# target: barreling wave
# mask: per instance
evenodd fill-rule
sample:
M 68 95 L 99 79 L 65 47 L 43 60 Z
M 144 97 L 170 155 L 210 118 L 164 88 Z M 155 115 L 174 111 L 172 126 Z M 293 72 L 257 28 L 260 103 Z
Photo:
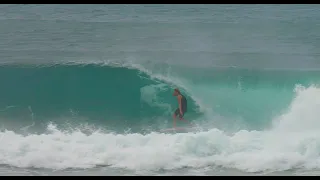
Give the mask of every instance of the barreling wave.
M 30 66 L 6 65 L 0 67 L 1 97 L 1 125 L 5 126 L 0 132 L 0 137 L 4 144 L 0 149 L 3 153 L 0 157 L 1 164 L 26 168 L 33 167 L 54 169 L 77 168 L 89 168 L 102 165 L 132 170 L 172 170 L 185 167 L 192 168 L 214 167 L 233 168 L 247 172 L 278 171 L 299 168 L 318 168 L 319 122 L 319 87 L 319 71 L 250 70 L 231 68 L 204 70 L 177 68 L 172 67 L 172 71 L 166 75 L 155 70 L 151 71 L 140 66 L 118 66 L 102 64 L 59 64 L 52 66 Z M 189 104 L 188 118 L 197 122 L 200 127 L 206 127 L 207 131 L 183 134 L 165 134 L 154 132 L 143 133 L 141 129 L 150 126 L 151 130 L 169 122 L 173 108 L 176 108 L 176 100 L 171 96 L 173 87 L 179 87 L 187 97 Z M 87 134 L 83 128 L 72 124 L 69 131 L 60 128 L 58 123 L 66 125 L 66 121 L 74 121 L 91 131 Z M 114 127 L 117 134 L 99 130 L 102 126 Z M 9 130 L 9 124 L 21 131 L 29 131 L 23 136 L 15 130 Z M 43 132 L 29 130 L 43 124 Z M 86 127 L 85 123 L 97 125 L 99 127 Z M 131 132 L 123 133 L 123 128 L 131 128 Z M 234 129 L 233 133 L 227 132 L 234 127 L 239 129 Z
M 187 118 L 191 120 L 208 120 L 216 126 L 228 128 L 236 126 L 244 125 L 248 128 L 264 128 L 270 123 L 270 119 L 278 115 L 287 108 L 295 94 L 293 90 L 297 84 L 308 86 L 319 83 L 319 71 L 273 70 L 255 70 L 232 68 L 218 68 L 202 69 L 170 66 L 171 72 L 164 74 L 160 67 L 147 69 L 140 65 L 110 64 L 90 64 L 73 63 L 69 64 L 41 65 L 27 65 L 7 64 L 0 66 L 0 80 L 2 87 L 0 91 L 0 105 L 2 109 L 0 116 L 5 121 L 16 122 L 16 124 L 27 123 L 46 124 L 50 122 L 61 124 L 74 118 L 73 123 L 81 124 L 86 123 L 117 128 L 135 128 L 140 129 L 147 126 L 154 127 L 168 123 L 171 119 L 172 113 L 177 106 L 176 99 L 172 97 L 172 88 L 179 87 L 187 97 L 189 106 Z
M 54 118 L 61 116 L 76 115 L 79 117 L 85 117 L 91 121 L 99 121 L 100 124 L 126 125 L 128 127 L 150 122 L 150 124 L 154 124 L 154 119 L 171 117 L 172 109 L 176 107 L 176 102 L 172 95 L 172 86 L 177 87 L 171 82 L 151 77 L 146 73 L 136 69 L 123 66 L 110 66 L 98 64 L 71 64 L 67 65 L 63 64 L 49 66 L 15 65 L 5 65 L 0 67 L 0 81 L 2 85 L 0 92 L 1 96 L 0 107 L 5 108 L 1 113 L 1 117 L 12 117 L 25 119 L 31 109 L 36 116 L 38 120 Z M 188 112 L 197 114 L 196 105 L 190 98 L 191 107 Z

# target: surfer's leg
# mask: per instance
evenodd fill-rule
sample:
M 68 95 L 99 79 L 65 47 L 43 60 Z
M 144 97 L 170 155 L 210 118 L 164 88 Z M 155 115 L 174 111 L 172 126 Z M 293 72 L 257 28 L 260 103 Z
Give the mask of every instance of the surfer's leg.
M 175 129 L 176 125 L 176 116 L 181 113 L 179 113 L 179 109 L 180 108 L 176 109 L 173 115 L 173 126 Z
M 174 113 L 173 118 L 173 128 L 177 127 L 176 126 L 176 115 Z

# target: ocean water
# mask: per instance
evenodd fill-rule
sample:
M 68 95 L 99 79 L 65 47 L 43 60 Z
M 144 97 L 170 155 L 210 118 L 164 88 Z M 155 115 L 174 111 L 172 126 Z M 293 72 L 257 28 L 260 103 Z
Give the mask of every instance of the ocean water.
M 320 175 L 320 35 L 320 6 L 314 5 L 0 5 L 0 171 L 0 175 Z M 197 125 L 197 132 L 179 133 L 159 133 L 161 129 L 172 128 L 172 113 L 177 107 L 176 99 L 172 95 L 173 88 L 179 88 L 188 100 L 188 111 L 185 118 Z M 178 122 L 178 127 L 186 127 L 182 122 Z

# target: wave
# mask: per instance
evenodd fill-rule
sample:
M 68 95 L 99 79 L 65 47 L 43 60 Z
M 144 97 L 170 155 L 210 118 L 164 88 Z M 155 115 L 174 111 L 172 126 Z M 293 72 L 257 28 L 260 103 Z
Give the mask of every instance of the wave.
M 61 64 L 52 66 L 32 66 L 4 65 L 0 67 L 0 81 L 3 86 L 0 90 L 2 108 L 1 112 L 2 128 L 0 132 L 1 143 L 0 150 L 0 164 L 26 168 L 47 168 L 51 169 L 88 168 L 103 166 L 139 171 L 173 170 L 183 168 L 195 168 L 201 170 L 208 168 L 233 168 L 248 172 L 272 172 L 298 168 L 309 169 L 318 168 L 319 124 L 319 94 L 317 70 L 310 72 L 231 69 L 191 70 L 179 68 L 165 74 L 162 70 L 149 70 L 140 66 L 115 66 L 99 64 L 76 64 L 66 65 Z M 171 134 L 158 133 L 154 130 L 171 121 L 171 114 L 176 105 L 175 99 L 171 96 L 173 87 L 179 87 L 186 94 L 191 106 L 189 115 L 203 131 L 193 133 Z M 43 131 L 36 130 L 30 131 L 31 128 L 40 124 L 44 127 Z M 65 125 L 67 121 L 78 122 L 63 128 L 59 127 L 59 123 Z M 151 127 L 151 131 L 145 132 L 141 131 L 145 124 Z M 110 130 L 110 126 L 123 127 L 121 131 Z M 8 128 L 10 124 L 19 130 Z M 133 128 L 124 132 L 123 128 Z
M 101 125 L 117 126 L 124 125 L 131 128 L 143 124 L 156 124 L 154 119 L 171 119 L 172 109 L 177 107 L 176 101 L 172 95 L 172 88 L 178 86 L 164 79 L 149 76 L 148 74 L 138 69 L 129 68 L 124 66 L 105 66 L 94 64 L 81 65 L 77 64 L 67 65 L 60 64 L 51 66 L 38 66 L 4 65 L 0 67 L 0 81 L 3 86 L 0 90 L 0 107 L 4 107 L 0 114 L 2 118 L 19 119 L 21 122 L 32 111 L 34 119 L 45 120 L 55 118 L 55 122 L 59 121 L 56 117 L 67 116 L 71 116 L 84 117 L 90 119 L 91 123 L 97 122 Z M 197 114 L 197 104 L 192 101 L 192 98 L 188 97 L 190 105 L 189 114 Z
M 320 92 L 319 88 L 312 86 L 307 88 L 300 86 L 296 86 L 296 94 L 290 105 L 283 114 L 274 118 L 272 128 L 261 131 L 255 131 L 241 130 L 231 134 L 215 128 L 205 132 L 174 134 L 150 133 L 145 135 L 132 133 L 124 134 L 118 134 L 95 131 L 89 135 L 75 129 L 71 132 L 58 130 L 56 126 L 49 124 L 47 133 L 39 135 L 29 135 L 23 136 L 11 131 L 1 131 L 0 163 L 18 167 L 27 168 L 33 167 L 55 169 L 78 168 L 90 168 L 98 166 L 108 166 L 112 168 L 119 168 L 137 171 L 146 171 L 171 170 L 183 168 L 195 168 L 201 171 L 209 167 L 213 169 L 222 167 L 227 168 L 233 168 L 248 172 L 271 172 L 295 169 L 309 169 L 320 168 L 318 162 L 320 157 L 319 153 L 320 133 L 319 135 L 320 124 L 318 120 L 319 116 Z
M 154 129 L 163 126 L 171 126 L 171 114 L 177 106 L 176 100 L 172 95 L 172 89 L 178 87 L 187 97 L 189 104 L 187 117 L 198 122 L 205 123 L 209 126 L 230 129 L 248 128 L 253 129 L 263 129 L 270 124 L 270 119 L 282 113 L 284 109 L 288 107 L 294 95 L 293 89 L 297 83 L 306 86 L 319 83 L 319 71 L 271 70 L 228 68 L 219 67 L 207 69 L 167 66 L 144 67 L 140 65 L 128 64 L 104 64 L 100 63 L 82 64 L 70 64 L 40 65 L 25 65 L 1 64 L 0 69 L 0 81 L 3 87 L 0 91 L 0 108 L 1 106 L 0 117 L 5 121 L 6 127 L 21 124 L 25 125 L 35 123 L 45 128 L 50 121 L 59 124 L 71 123 L 78 125 L 86 123 L 117 129 L 122 129 L 130 128 L 139 131 L 142 127 Z

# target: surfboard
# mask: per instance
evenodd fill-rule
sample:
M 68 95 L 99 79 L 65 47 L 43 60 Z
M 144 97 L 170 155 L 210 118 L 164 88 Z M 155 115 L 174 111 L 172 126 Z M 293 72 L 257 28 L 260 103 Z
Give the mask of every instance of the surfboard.
M 165 133 L 185 133 L 197 131 L 197 128 L 195 127 L 191 127 L 187 128 L 186 126 L 186 128 L 182 127 L 175 127 L 177 128 L 172 128 L 164 129 L 160 130 L 160 132 Z

